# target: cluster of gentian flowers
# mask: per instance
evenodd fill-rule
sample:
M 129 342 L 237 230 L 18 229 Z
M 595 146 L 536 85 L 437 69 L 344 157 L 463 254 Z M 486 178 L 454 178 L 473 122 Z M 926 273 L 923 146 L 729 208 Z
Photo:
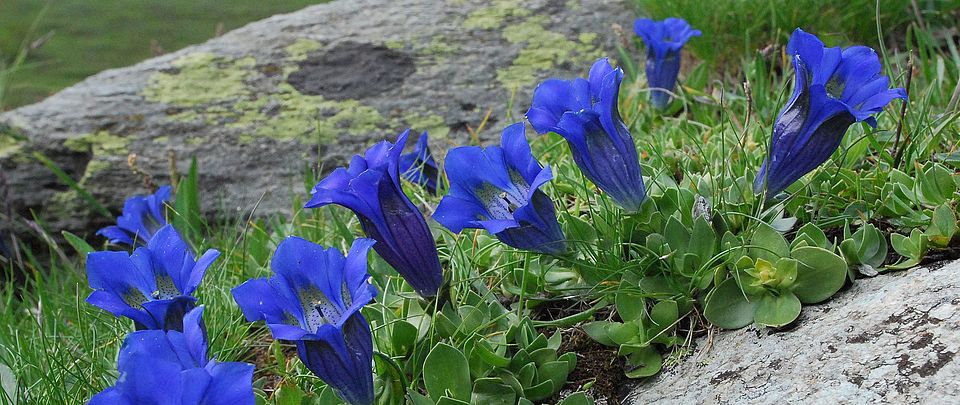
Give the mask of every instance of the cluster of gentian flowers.
M 384 141 L 353 157 L 348 167 L 338 167 L 314 187 L 306 209 L 335 204 L 353 210 L 366 237 L 354 239 L 348 254 L 292 236 L 279 243 L 271 262 L 273 277 L 249 280 L 231 291 L 248 322 L 264 320 L 275 338 L 295 342 L 301 361 L 349 404 L 366 405 L 374 403 L 372 368 L 373 343 L 370 327 L 360 310 L 378 295 L 367 271 L 368 251 L 372 248 L 423 298 L 435 297 L 443 289 L 444 277 L 436 243 L 425 216 L 404 192 L 402 178 L 436 195 L 443 191 L 439 168 L 422 133 L 412 153 L 402 154 L 410 133 L 407 129 L 392 143 Z M 206 390 L 230 390 L 233 402 L 249 400 L 250 370 L 239 363 L 208 362 L 200 309 L 191 295 L 218 253 L 210 250 L 198 259 L 163 217 L 163 203 L 169 196 L 169 189 L 162 189 L 152 196 L 129 199 L 117 225 L 100 231 L 112 241 L 137 247 L 133 252 L 95 252 L 88 257 L 88 275 L 93 292 L 87 302 L 134 321 L 137 329 L 124 343 L 119 362 L 121 376 L 116 386 L 98 395 L 94 400 L 139 402 L 137 395 L 161 395 L 153 388 L 142 386 L 161 378 L 145 372 L 146 367 L 186 377 L 202 379 Z M 894 98 L 906 98 L 902 89 L 889 89 L 875 52 L 867 47 L 827 48 L 814 36 L 797 29 L 787 46 L 797 75 L 793 96 L 776 119 L 769 153 L 755 181 L 756 192 L 772 197 L 829 158 L 852 123 L 863 121 L 876 126 L 873 116 Z M 467 228 L 483 229 L 511 247 L 556 256 L 566 255 L 568 246 L 552 200 L 542 189 L 554 176 L 532 153 L 523 122 L 505 127 L 499 146 L 452 148 L 442 166 L 449 184 L 432 218 L 455 234 Z M 575 163 L 586 177 L 627 213 L 637 212 L 645 202 L 646 192 L 635 140 L 619 114 L 618 101 L 623 72 L 604 57 L 594 63 L 587 78 L 545 80 L 535 91 L 526 118 L 538 134 L 556 133 L 566 140 Z M 679 73 L 681 48 L 692 37 L 701 35 L 682 19 L 636 20 L 635 30 L 647 45 L 647 76 L 653 107 L 666 109 Z M 196 398 L 205 398 L 194 388 L 182 390 Z M 231 385 L 222 378 L 235 378 Z
M 98 251 L 87 254 L 86 265 L 88 282 L 93 291 L 86 301 L 117 316 L 132 319 L 136 330 L 126 336 L 121 347 L 117 365 L 119 374 L 116 384 L 93 397 L 90 404 L 140 404 L 144 403 L 185 404 L 253 404 L 255 400 L 252 388 L 253 364 L 230 362 L 221 363 L 208 357 L 206 331 L 202 318 L 203 308 L 192 295 L 199 285 L 206 271 L 219 256 L 219 252 L 211 249 L 198 258 L 174 227 L 167 223 L 165 213 L 171 190 L 168 185 L 149 196 L 135 196 L 127 200 L 116 225 L 101 229 L 98 233 L 108 238 L 111 244 L 130 247 L 133 251 Z

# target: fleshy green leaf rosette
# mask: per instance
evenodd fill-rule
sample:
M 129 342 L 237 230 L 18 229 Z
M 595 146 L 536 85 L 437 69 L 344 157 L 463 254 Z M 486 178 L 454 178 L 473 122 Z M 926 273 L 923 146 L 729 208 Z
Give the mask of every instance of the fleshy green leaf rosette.
M 704 315 L 714 325 L 727 329 L 737 329 L 753 323 L 770 327 L 783 327 L 796 320 L 800 313 L 802 304 L 812 304 L 824 301 L 835 294 L 844 285 L 847 275 L 847 265 L 841 257 L 822 247 L 800 244 L 791 249 L 784 238 L 772 228 L 764 224 L 757 229 L 751 240 L 751 249 L 737 261 L 729 277 L 719 283 L 715 290 L 707 297 Z

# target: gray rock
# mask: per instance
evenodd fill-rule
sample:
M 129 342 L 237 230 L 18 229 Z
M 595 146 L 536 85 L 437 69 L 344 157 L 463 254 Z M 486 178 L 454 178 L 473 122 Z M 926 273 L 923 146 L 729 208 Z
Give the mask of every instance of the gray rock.
M 656 377 L 635 387 L 624 403 L 690 403 L 719 404 L 749 403 L 754 404 L 790 403 L 829 404 L 892 403 L 960 403 L 960 364 L 955 357 L 960 345 L 960 260 L 944 265 L 921 268 L 860 280 L 849 290 L 842 292 L 824 304 L 804 308 L 801 318 L 793 330 L 778 332 L 750 327 L 735 331 L 716 333 L 712 340 L 702 339 L 698 342 L 701 348 L 680 364 Z
M 467 143 L 490 110 L 490 118 L 475 137 L 481 141 L 493 140 L 504 126 L 521 119 L 536 83 L 550 76 L 569 77 L 585 75 L 595 58 L 614 54 L 614 24 L 628 27 L 633 15 L 625 1 L 587 0 L 446 0 L 340 0 L 253 23 L 210 41 L 125 68 L 102 72 L 41 102 L 0 114 L 0 166 L 14 195 L 9 202 L 22 214 L 40 209 L 55 227 L 89 228 L 95 217 L 84 200 L 33 158 L 34 151 L 47 156 L 107 207 L 117 210 L 126 196 L 146 192 L 140 178 L 127 167 L 128 154 L 137 154 L 137 166 L 160 182 L 169 181 L 171 155 L 180 173 L 185 171 L 192 156 L 198 158 L 206 210 L 249 211 L 262 196 L 258 214 L 289 213 L 293 195 L 304 195 L 304 173 L 319 166 L 328 171 L 375 141 L 394 138 L 405 127 L 431 131 L 436 149 Z

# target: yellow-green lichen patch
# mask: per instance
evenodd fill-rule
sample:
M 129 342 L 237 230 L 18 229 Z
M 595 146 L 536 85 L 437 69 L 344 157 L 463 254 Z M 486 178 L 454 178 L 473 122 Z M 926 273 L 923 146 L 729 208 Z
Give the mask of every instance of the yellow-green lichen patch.
M 152 142 L 158 144 L 165 144 L 169 143 L 171 137 L 167 136 L 161 136 L 153 138 Z
M 82 212 L 88 209 L 85 205 L 79 193 L 73 189 L 69 189 L 69 190 L 58 192 L 52 195 L 48 205 L 50 212 L 47 214 L 57 218 L 62 215 L 73 216 L 77 215 L 77 212 Z
M 451 42 L 452 38 L 439 34 L 432 36 L 430 41 L 421 45 L 417 45 L 415 49 L 416 53 L 422 57 L 423 61 L 417 65 L 439 65 L 446 64 L 451 57 L 461 50 L 461 45 L 455 42 Z
M 79 182 L 81 185 L 85 185 L 88 179 L 99 173 L 104 172 L 111 168 L 110 162 L 104 160 L 92 159 L 87 165 L 83 175 Z
M 435 114 L 427 113 L 425 114 L 413 114 L 403 119 L 401 123 L 397 123 L 396 127 L 409 127 L 414 133 L 410 136 L 415 137 L 422 131 L 427 131 L 430 135 L 431 139 L 445 139 L 450 131 L 449 127 L 441 116 Z
M 388 49 L 395 50 L 401 50 L 405 48 L 405 42 L 400 40 L 388 40 L 384 42 L 384 47 L 385 45 Z
M 18 138 L 11 134 L 0 132 L 0 158 L 4 158 L 12 156 L 20 152 L 22 148 L 24 141 Z
M 196 53 L 182 57 L 172 64 L 179 70 L 154 74 L 145 92 L 149 100 L 167 103 L 183 109 L 170 115 L 169 119 L 186 122 L 198 122 L 211 127 L 234 129 L 240 143 L 251 143 L 257 139 L 298 140 L 307 143 L 334 141 L 340 133 L 363 133 L 377 130 L 384 120 L 378 111 L 355 100 L 334 101 L 325 99 L 321 96 L 304 95 L 288 83 L 282 82 L 267 94 L 258 94 L 249 83 L 263 77 L 255 68 L 256 61 L 252 58 L 232 60 L 206 53 Z M 319 42 L 301 38 L 287 47 L 288 62 L 282 66 L 283 78 L 298 69 L 297 62 L 322 46 Z M 186 139 L 186 145 L 195 146 L 203 144 L 203 139 L 198 137 Z M 198 98 L 195 93 L 205 94 Z
M 257 61 L 252 57 L 236 59 L 225 58 L 209 53 L 198 52 L 183 56 L 171 63 L 173 69 L 168 72 L 157 72 L 149 78 L 144 94 L 147 100 L 182 107 L 194 107 L 241 97 L 249 93 L 245 82 L 250 76 Z
M 520 23 L 511 25 L 505 28 L 503 32 L 504 38 L 509 42 L 515 44 L 522 44 L 522 48 L 509 67 L 497 71 L 497 80 L 507 88 L 515 88 L 528 85 L 532 85 L 543 79 L 538 73 L 549 70 L 560 64 L 568 62 L 575 65 L 588 64 L 598 57 L 602 56 L 602 52 L 593 43 L 597 37 L 594 33 L 583 33 L 579 35 L 578 41 L 568 39 L 564 34 L 547 30 L 548 20 L 545 16 L 534 16 Z
M 113 135 L 105 131 L 100 131 L 95 133 L 82 135 L 68 139 L 64 142 L 64 146 L 72 151 L 92 153 L 95 156 L 124 156 L 128 153 L 127 148 L 129 142 L 128 138 Z
M 291 61 L 301 61 L 306 59 L 310 53 L 319 49 L 323 46 L 321 43 L 317 41 L 301 38 L 284 48 L 287 54 L 287 59 Z
M 281 140 L 295 140 L 328 142 L 335 140 L 338 134 L 345 132 L 363 133 L 377 130 L 383 119 L 378 111 L 355 100 L 334 101 L 325 99 L 321 96 L 304 95 L 285 82 L 278 87 L 279 92 L 266 97 L 251 101 L 241 101 L 236 104 L 235 110 L 238 114 L 235 121 L 226 126 L 239 129 L 255 136 Z
M 494 0 L 490 6 L 477 9 L 470 13 L 462 25 L 466 28 L 493 29 L 498 28 L 504 25 L 506 19 L 510 17 L 524 17 L 530 15 L 531 11 L 525 6 L 524 2 L 516 0 Z

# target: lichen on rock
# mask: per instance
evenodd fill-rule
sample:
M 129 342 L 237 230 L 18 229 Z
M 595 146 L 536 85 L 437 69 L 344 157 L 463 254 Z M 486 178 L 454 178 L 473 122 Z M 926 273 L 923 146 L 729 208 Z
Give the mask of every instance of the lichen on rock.
M 529 16 L 531 12 L 524 2 L 516 0 L 494 0 L 489 7 L 480 8 L 470 13 L 462 25 L 466 28 L 471 29 L 477 28 L 482 29 L 494 29 L 503 26 L 508 18 L 513 17 L 522 17 Z
M 321 96 L 303 95 L 287 83 L 283 83 L 278 86 L 278 91 L 266 98 L 238 102 L 233 110 L 239 113 L 228 127 L 253 131 L 256 136 L 280 140 L 300 140 L 304 142 L 326 142 L 335 141 L 340 133 L 348 132 L 371 132 L 376 130 L 384 120 L 378 111 L 355 100 L 334 101 L 325 99 Z
M 94 157 L 101 156 L 125 156 L 128 152 L 127 147 L 130 139 L 112 134 L 106 131 L 99 131 L 95 133 L 85 134 L 68 139 L 64 142 L 64 146 L 71 151 L 92 153 Z
M 270 93 L 253 96 L 256 92 L 247 81 L 262 79 L 256 69 L 256 60 L 251 57 L 232 59 L 207 53 L 194 53 L 183 56 L 172 63 L 174 70 L 157 72 L 149 80 L 143 95 L 150 101 L 161 102 L 182 109 L 167 117 L 175 121 L 194 122 L 236 129 L 240 143 L 249 143 L 258 138 L 281 140 L 298 140 L 305 143 L 334 141 L 339 133 L 373 131 L 384 121 L 378 111 L 355 100 L 330 101 L 321 96 L 303 94 L 285 81 L 277 85 Z M 296 70 L 296 63 L 305 60 L 322 46 L 318 41 L 300 39 L 285 48 L 290 64 L 283 69 L 283 79 Z
M 197 52 L 185 55 L 171 63 L 172 69 L 155 73 L 149 79 L 143 93 L 147 100 L 183 107 L 195 107 L 216 102 L 227 101 L 249 94 L 246 83 L 253 71 L 257 61 L 252 57 L 233 59 L 222 57 L 206 52 Z
M 432 113 L 415 113 L 405 117 L 402 123 L 397 123 L 396 127 L 401 127 L 408 128 L 418 133 L 424 131 L 428 132 L 432 140 L 445 139 L 449 133 L 450 129 L 443 117 Z
M 307 59 L 309 54 L 319 49 L 323 46 L 320 42 L 313 40 L 302 38 L 300 38 L 284 48 L 287 55 L 287 60 L 297 62 Z
M 13 134 L 0 130 L 0 158 L 10 157 L 20 152 L 22 149 L 24 142 L 13 135 Z
M 510 66 L 497 71 L 497 80 L 507 88 L 513 88 L 532 85 L 541 80 L 539 72 L 548 71 L 561 64 L 568 63 L 587 66 L 594 60 L 603 56 L 603 51 L 599 50 L 594 43 L 598 34 L 588 32 L 580 33 L 577 40 L 568 39 L 564 34 L 552 31 L 546 28 L 550 24 L 547 16 L 535 16 L 516 24 L 512 24 L 503 29 L 503 37 L 512 44 L 519 44 L 523 46 Z

